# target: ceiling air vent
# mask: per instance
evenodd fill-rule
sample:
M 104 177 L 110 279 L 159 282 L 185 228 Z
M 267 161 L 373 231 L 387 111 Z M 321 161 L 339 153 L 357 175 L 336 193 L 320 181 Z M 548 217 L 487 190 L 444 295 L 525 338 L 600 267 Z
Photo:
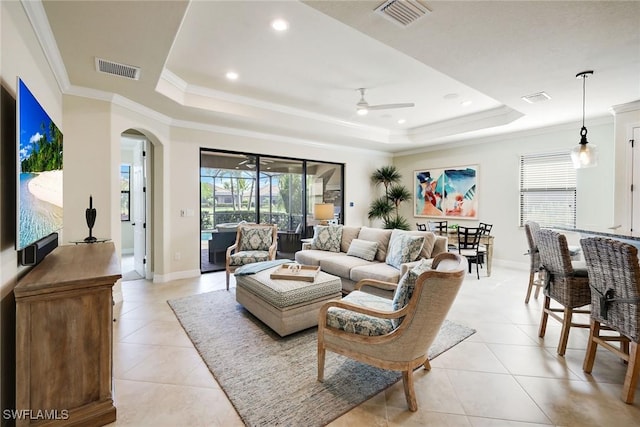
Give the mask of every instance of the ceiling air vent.
M 430 12 L 430 10 L 416 0 L 388 0 L 375 9 L 375 12 L 387 19 L 403 27 L 407 27 Z
M 127 78 L 135 80 L 138 80 L 140 76 L 141 70 L 139 67 L 132 66 L 102 59 L 96 57 L 95 59 L 97 71 L 109 74 Z
M 525 102 L 532 104 L 549 100 L 551 97 L 547 94 L 544 92 L 540 92 L 538 93 L 537 93 L 521 97 Z

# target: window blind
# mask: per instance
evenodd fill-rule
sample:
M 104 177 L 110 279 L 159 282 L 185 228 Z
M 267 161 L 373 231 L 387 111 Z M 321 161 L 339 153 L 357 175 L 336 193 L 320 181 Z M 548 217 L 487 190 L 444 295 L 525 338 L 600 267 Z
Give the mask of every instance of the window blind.
M 576 227 L 576 171 L 572 165 L 569 151 L 562 152 L 533 154 L 520 156 L 520 185 L 519 212 L 520 226 L 529 221 L 535 221 L 544 227 L 557 226 Z

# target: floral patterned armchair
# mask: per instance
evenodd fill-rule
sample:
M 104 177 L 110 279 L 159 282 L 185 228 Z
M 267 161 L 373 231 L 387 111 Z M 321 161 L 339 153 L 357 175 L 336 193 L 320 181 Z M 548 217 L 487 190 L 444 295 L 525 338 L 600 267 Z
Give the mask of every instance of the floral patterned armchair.
M 272 224 L 243 224 L 238 227 L 236 237 L 236 242 L 231 246 L 227 248 L 226 255 L 226 289 L 229 289 L 230 274 L 243 265 L 265 261 L 274 260 L 276 256 L 277 244 L 277 226 Z

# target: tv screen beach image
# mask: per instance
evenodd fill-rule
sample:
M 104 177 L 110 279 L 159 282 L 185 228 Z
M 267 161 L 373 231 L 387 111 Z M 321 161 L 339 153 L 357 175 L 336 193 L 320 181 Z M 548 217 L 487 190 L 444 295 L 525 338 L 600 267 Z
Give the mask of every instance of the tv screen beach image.
M 19 79 L 18 104 L 19 164 L 19 201 L 18 224 L 19 233 L 17 245 L 19 250 L 63 227 L 63 137 L 60 131 L 23 82 Z

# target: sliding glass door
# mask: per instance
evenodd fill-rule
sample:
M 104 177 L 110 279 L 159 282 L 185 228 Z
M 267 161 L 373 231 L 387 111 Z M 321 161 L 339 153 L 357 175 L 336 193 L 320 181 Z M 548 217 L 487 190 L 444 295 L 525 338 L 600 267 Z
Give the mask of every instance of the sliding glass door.
M 319 162 L 307 161 L 306 166 L 307 196 L 306 200 L 307 222 L 308 237 L 313 234 L 313 226 L 322 223 L 344 224 L 343 210 L 344 206 L 343 197 L 343 165 Z
M 226 248 L 234 243 L 236 227 L 242 221 L 276 224 L 278 228 L 278 257 L 283 258 L 292 258 L 297 250 L 301 250 L 301 239 L 313 235 L 313 225 L 321 223 L 343 223 L 343 165 L 287 158 L 201 149 L 200 169 L 201 272 L 224 270 Z M 322 219 L 318 217 L 317 208 L 321 203 L 330 218 Z

